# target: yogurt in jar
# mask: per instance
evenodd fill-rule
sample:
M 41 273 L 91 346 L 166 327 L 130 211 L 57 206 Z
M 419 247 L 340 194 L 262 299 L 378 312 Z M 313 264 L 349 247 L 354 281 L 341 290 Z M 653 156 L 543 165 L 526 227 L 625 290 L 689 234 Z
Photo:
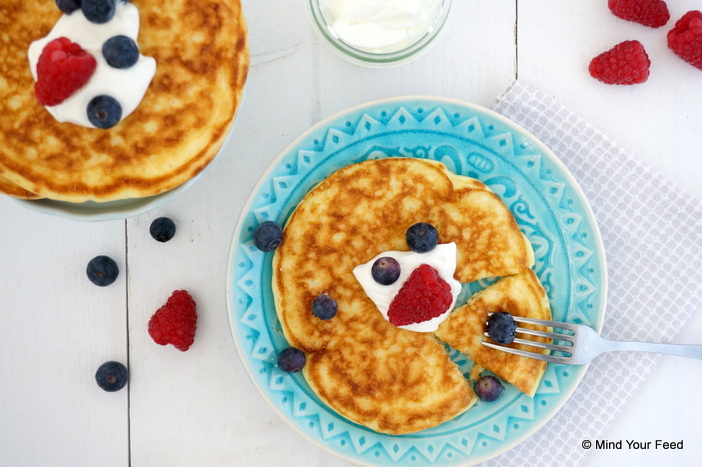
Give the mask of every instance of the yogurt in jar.
M 350 46 L 366 52 L 382 54 L 396 52 L 414 44 L 427 34 L 433 31 L 435 21 L 441 11 L 442 0 L 319 0 L 320 9 L 331 34 Z
M 388 320 L 388 311 L 392 301 L 414 270 L 422 264 L 426 264 L 434 268 L 442 279 L 446 281 L 451 287 L 452 302 L 448 309 L 441 315 L 426 321 L 397 327 L 417 332 L 432 332 L 437 330 L 439 325 L 447 318 L 454 307 L 462 288 L 461 283 L 454 278 L 457 258 L 457 249 L 455 243 L 448 243 L 438 245 L 428 253 L 418 253 L 410 251 L 389 251 L 381 253 L 368 262 L 354 268 L 353 273 L 367 295 L 374 303 L 386 320 Z M 381 257 L 391 257 L 398 261 L 401 270 L 399 279 L 390 285 L 382 285 L 374 280 L 371 272 L 374 262 Z

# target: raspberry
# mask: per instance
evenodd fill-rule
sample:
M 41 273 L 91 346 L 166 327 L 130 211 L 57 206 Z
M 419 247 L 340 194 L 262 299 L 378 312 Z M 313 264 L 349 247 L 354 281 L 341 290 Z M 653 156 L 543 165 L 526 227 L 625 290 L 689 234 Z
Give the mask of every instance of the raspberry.
M 166 304 L 159 308 L 150 319 L 148 325 L 148 330 L 149 334 L 157 344 L 162 345 L 172 344 L 173 346 L 182 351 L 187 351 L 192 344 L 195 336 L 197 316 L 196 309 L 196 304 L 188 292 L 184 290 L 175 290 L 168 299 Z
M 422 264 L 412 272 L 391 303 L 388 312 L 388 320 L 396 326 L 403 326 L 415 323 L 419 323 L 439 316 L 448 310 L 453 300 L 450 285 L 440 277 L 435 269 L 426 264 Z
M 628 85 L 642 83 L 646 81 L 649 75 L 650 61 L 648 56 L 642 44 L 634 39 L 617 44 L 611 49 L 593 58 L 589 65 L 589 71 L 591 76 L 607 84 L 617 84 Z
M 614 15 L 622 19 L 638 23 L 653 28 L 658 28 L 666 24 L 670 18 L 670 16 L 667 5 L 663 0 L 608 0 L 608 6 Z
M 668 47 L 677 55 L 685 61 L 698 69 L 702 69 L 702 12 L 694 10 L 686 13 L 677 21 L 674 28 L 668 33 L 667 38 Z
M 44 48 L 37 62 L 37 81 L 35 85 L 35 96 L 42 105 L 51 106 L 59 104 L 69 97 L 86 84 L 94 72 L 97 63 L 94 57 L 84 50 L 77 44 L 64 37 L 51 40 Z

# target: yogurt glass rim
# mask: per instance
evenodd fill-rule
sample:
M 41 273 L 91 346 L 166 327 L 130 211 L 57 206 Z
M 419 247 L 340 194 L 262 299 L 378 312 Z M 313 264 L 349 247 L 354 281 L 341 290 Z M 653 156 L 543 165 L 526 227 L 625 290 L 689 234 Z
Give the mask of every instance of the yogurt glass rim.
M 308 0 L 306 3 L 308 12 L 314 24 L 316 30 L 325 40 L 336 54 L 355 64 L 371 67 L 383 67 L 396 66 L 411 61 L 427 50 L 430 45 L 434 44 L 436 38 L 444 28 L 451 8 L 452 0 L 440 0 L 441 4 L 439 12 L 431 26 L 430 30 L 411 45 L 397 51 L 385 53 L 378 53 L 361 50 L 346 43 L 331 32 L 330 27 L 323 16 L 318 0 Z

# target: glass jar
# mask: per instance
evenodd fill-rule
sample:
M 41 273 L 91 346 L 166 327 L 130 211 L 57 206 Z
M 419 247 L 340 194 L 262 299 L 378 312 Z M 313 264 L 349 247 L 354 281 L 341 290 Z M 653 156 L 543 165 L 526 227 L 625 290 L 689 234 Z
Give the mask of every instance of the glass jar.
M 412 2 L 403 2 L 403 0 L 379 0 L 372 1 L 353 0 L 308 0 L 307 6 L 315 28 L 338 55 L 354 63 L 366 66 L 381 67 L 400 65 L 416 58 L 434 44 L 439 33 L 443 30 L 451 5 L 451 0 L 423 0 Z M 421 7 L 421 11 L 403 10 L 411 7 Z M 335 13 L 341 17 L 333 17 Z

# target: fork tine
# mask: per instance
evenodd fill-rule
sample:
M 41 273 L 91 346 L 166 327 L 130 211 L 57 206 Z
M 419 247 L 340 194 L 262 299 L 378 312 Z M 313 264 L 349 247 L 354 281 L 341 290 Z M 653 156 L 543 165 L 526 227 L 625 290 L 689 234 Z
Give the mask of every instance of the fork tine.
M 554 363 L 563 363 L 568 364 L 570 357 L 558 356 L 554 356 L 552 355 L 526 351 L 519 349 L 499 345 L 484 341 L 482 341 L 482 345 L 502 351 L 530 358 L 549 362 Z
M 547 332 L 525 328 L 517 327 L 516 332 L 519 333 L 540 337 L 556 340 L 568 342 L 572 344 L 574 343 L 574 335 L 563 334 L 557 333 Z
M 512 342 L 516 344 L 526 345 L 528 346 L 545 349 L 559 351 L 559 352 L 570 353 L 572 352 L 572 346 L 568 345 L 561 345 L 519 338 L 515 338 Z M 490 338 L 489 334 L 485 331 L 484 336 Z
M 517 322 L 542 326 L 549 327 L 556 329 L 564 329 L 575 333 L 577 330 L 577 325 L 569 323 L 560 322 L 548 320 L 543 320 L 532 318 L 521 317 L 512 315 L 513 319 Z
M 515 338 L 513 342 L 517 344 L 526 345 L 539 348 L 558 351 L 560 352 L 571 353 L 573 347 L 535 341 L 531 340 Z

